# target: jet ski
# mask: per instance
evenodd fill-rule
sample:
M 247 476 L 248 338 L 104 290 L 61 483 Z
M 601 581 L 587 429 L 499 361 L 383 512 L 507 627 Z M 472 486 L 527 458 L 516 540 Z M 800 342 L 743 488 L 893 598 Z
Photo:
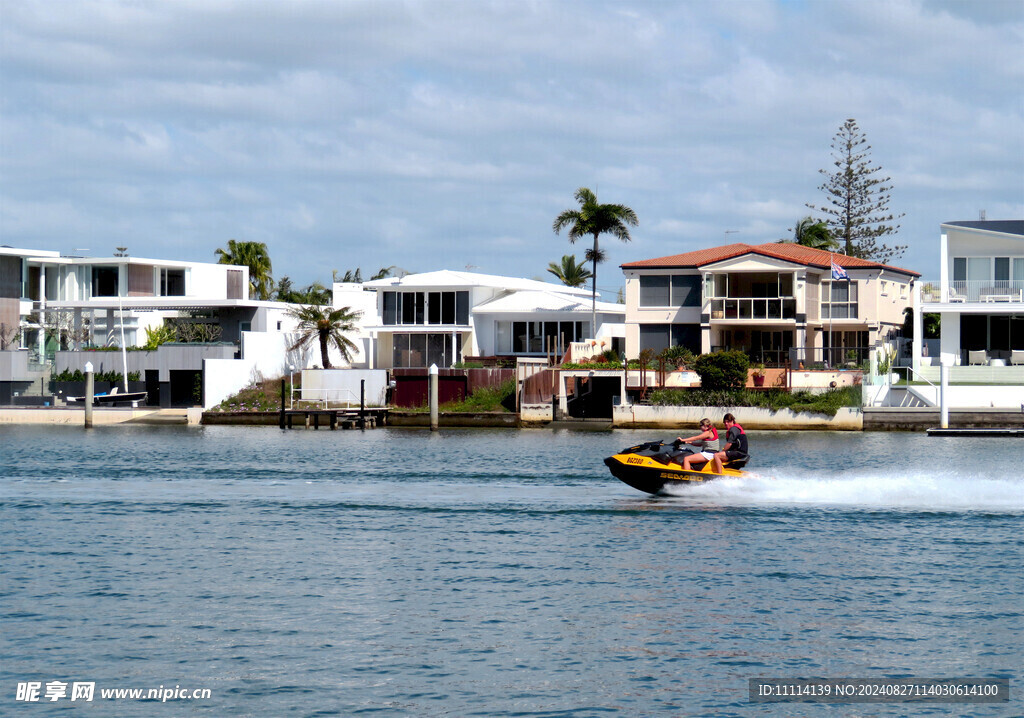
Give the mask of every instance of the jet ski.
M 666 489 L 691 486 L 726 477 L 741 477 L 743 467 L 749 462 L 749 457 L 726 462 L 721 474 L 713 472 L 713 462 L 708 461 L 700 469 L 684 470 L 681 464 L 686 455 L 699 452 L 699 448 L 677 442 L 666 444 L 662 441 L 651 441 L 626 448 L 604 460 L 614 476 L 633 488 L 652 494 L 664 493 Z

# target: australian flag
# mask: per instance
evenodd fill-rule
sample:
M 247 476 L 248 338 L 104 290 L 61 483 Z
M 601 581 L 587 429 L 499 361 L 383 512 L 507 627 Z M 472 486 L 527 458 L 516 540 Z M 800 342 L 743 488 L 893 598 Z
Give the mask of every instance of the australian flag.
M 840 266 L 832 259 L 831 266 L 831 274 L 833 280 L 838 280 L 842 279 L 849 280 L 849 276 L 845 269 Z

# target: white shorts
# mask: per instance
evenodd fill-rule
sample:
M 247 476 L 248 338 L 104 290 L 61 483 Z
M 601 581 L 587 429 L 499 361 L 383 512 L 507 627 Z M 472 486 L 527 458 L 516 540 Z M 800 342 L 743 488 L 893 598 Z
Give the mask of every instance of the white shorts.
M 709 461 L 713 460 L 714 456 L 716 452 L 710 451 L 703 451 L 699 454 Z

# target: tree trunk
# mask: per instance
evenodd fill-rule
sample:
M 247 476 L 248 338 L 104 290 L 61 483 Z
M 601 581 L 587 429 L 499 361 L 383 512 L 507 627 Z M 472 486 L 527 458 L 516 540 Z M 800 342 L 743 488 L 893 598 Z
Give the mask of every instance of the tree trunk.
M 598 245 L 598 234 L 594 233 L 593 259 L 592 263 L 593 267 L 592 274 L 592 315 L 591 338 L 596 340 L 596 294 L 597 272 L 597 264 L 599 248 Z
M 322 359 L 323 368 L 328 370 L 332 368 L 329 358 L 328 343 L 328 338 L 326 333 L 321 333 L 319 336 L 320 347 Z

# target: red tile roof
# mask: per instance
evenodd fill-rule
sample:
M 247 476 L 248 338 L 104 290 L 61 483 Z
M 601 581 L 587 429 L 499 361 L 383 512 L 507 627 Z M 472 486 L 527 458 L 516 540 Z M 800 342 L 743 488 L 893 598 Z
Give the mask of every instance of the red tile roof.
M 755 254 L 780 259 L 803 265 L 828 269 L 831 261 L 844 268 L 883 268 L 916 277 L 922 276 L 914 271 L 846 255 L 812 248 L 788 242 L 774 242 L 757 245 L 737 243 L 680 254 L 622 264 L 621 269 L 660 268 L 694 268 L 749 254 Z

